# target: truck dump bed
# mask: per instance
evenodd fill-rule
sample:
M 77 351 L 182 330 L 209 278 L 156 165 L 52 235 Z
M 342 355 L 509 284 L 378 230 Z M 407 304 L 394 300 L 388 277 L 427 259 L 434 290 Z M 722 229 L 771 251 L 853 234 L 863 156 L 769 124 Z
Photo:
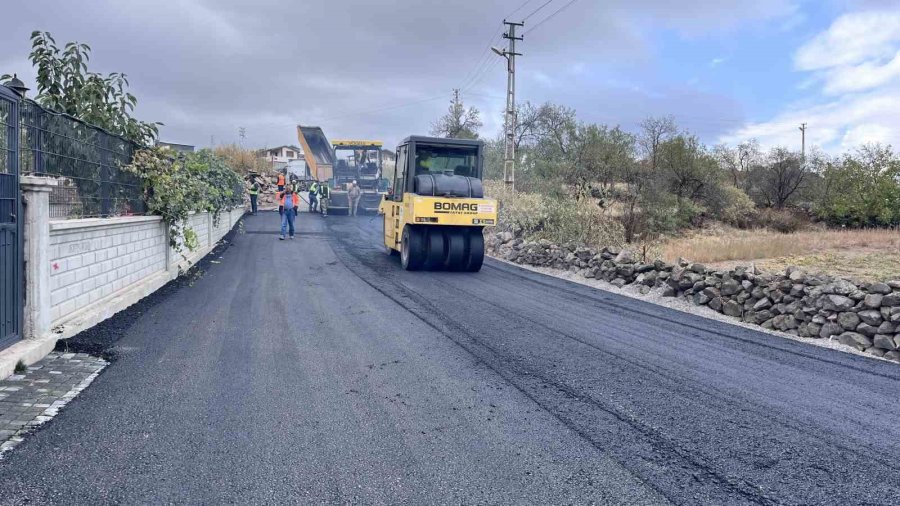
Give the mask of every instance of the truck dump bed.
M 333 176 L 333 167 L 335 162 L 333 149 L 321 128 L 313 126 L 304 126 L 298 125 L 297 129 L 298 133 L 298 139 L 304 151 L 304 156 L 310 170 L 311 175 L 318 180 L 322 181 L 331 179 Z

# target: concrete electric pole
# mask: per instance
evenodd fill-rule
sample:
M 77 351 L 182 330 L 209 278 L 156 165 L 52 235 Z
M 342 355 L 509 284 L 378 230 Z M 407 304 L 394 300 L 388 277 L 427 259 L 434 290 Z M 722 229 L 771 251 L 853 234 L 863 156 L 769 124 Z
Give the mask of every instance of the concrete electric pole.
M 515 35 L 516 27 L 523 27 L 525 22 L 517 23 L 504 20 L 504 24 L 508 26 L 508 31 L 502 36 L 509 41 L 508 49 L 501 50 L 497 48 L 490 48 L 497 54 L 507 59 L 508 65 L 508 79 L 505 118 L 505 145 L 504 178 L 505 183 L 513 187 L 515 183 L 515 140 L 516 118 L 515 89 L 515 57 L 522 54 L 516 52 L 515 45 L 516 41 L 524 39 Z
M 807 127 L 807 123 L 802 123 L 800 127 L 799 128 L 801 132 L 802 139 L 801 150 L 801 156 L 804 161 L 805 159 L 805 136 Z

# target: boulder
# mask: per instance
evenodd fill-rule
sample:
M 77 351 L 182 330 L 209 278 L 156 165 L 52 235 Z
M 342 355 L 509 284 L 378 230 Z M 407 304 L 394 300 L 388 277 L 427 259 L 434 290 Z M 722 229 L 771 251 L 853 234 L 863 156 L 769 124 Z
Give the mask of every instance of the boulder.
M 878 334 L 893 334 L 898 331 L 899 326 L 897 324 L 887 321 L 883 321 L 879 326 L 877 330 Z
M 736 317 L 740 317 L 743 311 L 742 306 L 736 302 L 731 300 L 725 302 L 723 309 L 723 313 L 729 316 Z
M 887 281 L 886 283 L 888 286 L 894 290 L 900 290 L 900 280 L 893 280 L 891 281 Z
M 900 293 L 892 293 L 892 294 L 884 296 L 882 300 L 882 306 L 893 307 L 900 306 Z
M 890 351 L 896 348 L 894 341 L 891 336 L 880 334 L 876 334 L 873 338 L 873 344 L 875 347 Z
M 886 295 L 891 294 L 892 290 L 888 284 L 884 283 L 874 283 L 868 286 L 868 292 L 872 294 L 877 294 Z
M 622 278 L 616 278 L 610 283 L 614 286 L 618 288 L 622 288 L 626 283 L 626 280 Z
M 877 309 L 881 307 L 883 298 L 883 295 L 879 294 L 873 294 L 869 293 L 871 294 L 866 295 L 864 299 L 864 306 L 873 309 Z
M 865 348 L 865 352 L 872 355 L 879 357 L 883 357 L 886 353 L 885 350 L 875 347 L 871 347 L 866 349 Z
M 819 337 L 826 338 L 843 333 L 845 333 L 844 329 L 838 324 L 834 322 L 828 322 L 821 326 L 821 329 L 819 333 Z
M 663 290 L 661 294 L 664 297 L 675 297 L 677 294 L 676 289 L 670 286 L 666 286 Z
M 753 311 L 759 311 L 773 307 L 772 306 L 772 301 L 767 298 L 762 298 L 753 305 Z
M 708 271 L 705 265 L 698 263 L 694 263 L 689 266 L 689 270 L 696 273 L 700 274 L 704 274 Z
M 635 253 L 628 249 L 624 249 L 615 256 L 614 261 L 618 264 L 631 264 L 636 263 L 637 259 Z
M 708 306 L 714 310 L 718 312 L 722 312 L 723 305 L 723 301 L 722 297 L 714 297 L 709 301 Z
M 651 290 L 651 288 L 650 286 L 642 285 L 639 289 L 640 294 L 644 295 L 648 294 Z
M 853 308 L 855 304 L 854 300 L 842 295 L 832 294 L 828 294 L 821 298 L 822 308 L 831 311 L 847 311 Z
M 872 337 L 877 334 L 877 327 L 871 325 L 866 323 L 862 323 L 856 327 L 856 332 L 867 336 Z
M 856 347 L 861 350 L 871 347 L 873 344 L 870 338 L 861 334 L 852 332 L 844 332 L 837 337 L 838 341 L 843 344 Z
M 806 279 L 806 274 L 802 270 L 796 269 L 791 271 L 788 275 L 788 279 L 794 283 L 803 283 Z
M 874 310 L 865 310 L 859 312 L 858 315 L 861 321 L 870 325 L 877 326 L 882 322 L 882 316 L 880 311 Z
M 728 296 L 736 294 L 741 291 L 743 287 L 737 281 L 733 280 L 723 281 L 720 291 L 723 296 Z
M 884 358 L 888 359 L 893 361 L 900 362 L 900 351 L 892 351 L 885 353 Z
M 855 330 L 857 326 L 862 322 L 859 317 L 856 313 L 850 312 L 843 312 L 838 314 L 837 321 L 845 330 Z
M 694 294 L 692 298 L 694 305 L 706 305 L 711 299 L 703 290 Z

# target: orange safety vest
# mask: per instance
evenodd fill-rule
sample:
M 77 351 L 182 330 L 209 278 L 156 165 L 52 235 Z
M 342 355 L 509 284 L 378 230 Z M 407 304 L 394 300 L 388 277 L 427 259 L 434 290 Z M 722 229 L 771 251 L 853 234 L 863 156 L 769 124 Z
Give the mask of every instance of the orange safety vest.
M 279 192 L 278 194 L 279 204 L 280 206 L 284 206 L 285 202 L 286 192 Z M 297 194 L 298 193 L 292 193 L 292 199 L 295 209 L 299 204 L 299 198 Z
M 282 186 L 284 186 L 285 182 L 285 178 L 283 174 L 278 174 L 277 185 Z

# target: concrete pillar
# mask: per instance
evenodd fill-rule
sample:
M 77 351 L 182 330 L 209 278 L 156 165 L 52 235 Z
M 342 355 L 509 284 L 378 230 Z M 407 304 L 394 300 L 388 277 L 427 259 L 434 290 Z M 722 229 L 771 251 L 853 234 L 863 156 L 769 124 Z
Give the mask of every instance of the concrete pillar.
M 25 297 L 23 335 L 26 339 L 39 339 L 50 332 L 51 316 L 50 265 L 50 193 L 57 184 L 56 179 L 36 176 L 20 176 L 20 186 L 24 201 L 24 220 L 23 224 L 24 242 L 24 259 Z

